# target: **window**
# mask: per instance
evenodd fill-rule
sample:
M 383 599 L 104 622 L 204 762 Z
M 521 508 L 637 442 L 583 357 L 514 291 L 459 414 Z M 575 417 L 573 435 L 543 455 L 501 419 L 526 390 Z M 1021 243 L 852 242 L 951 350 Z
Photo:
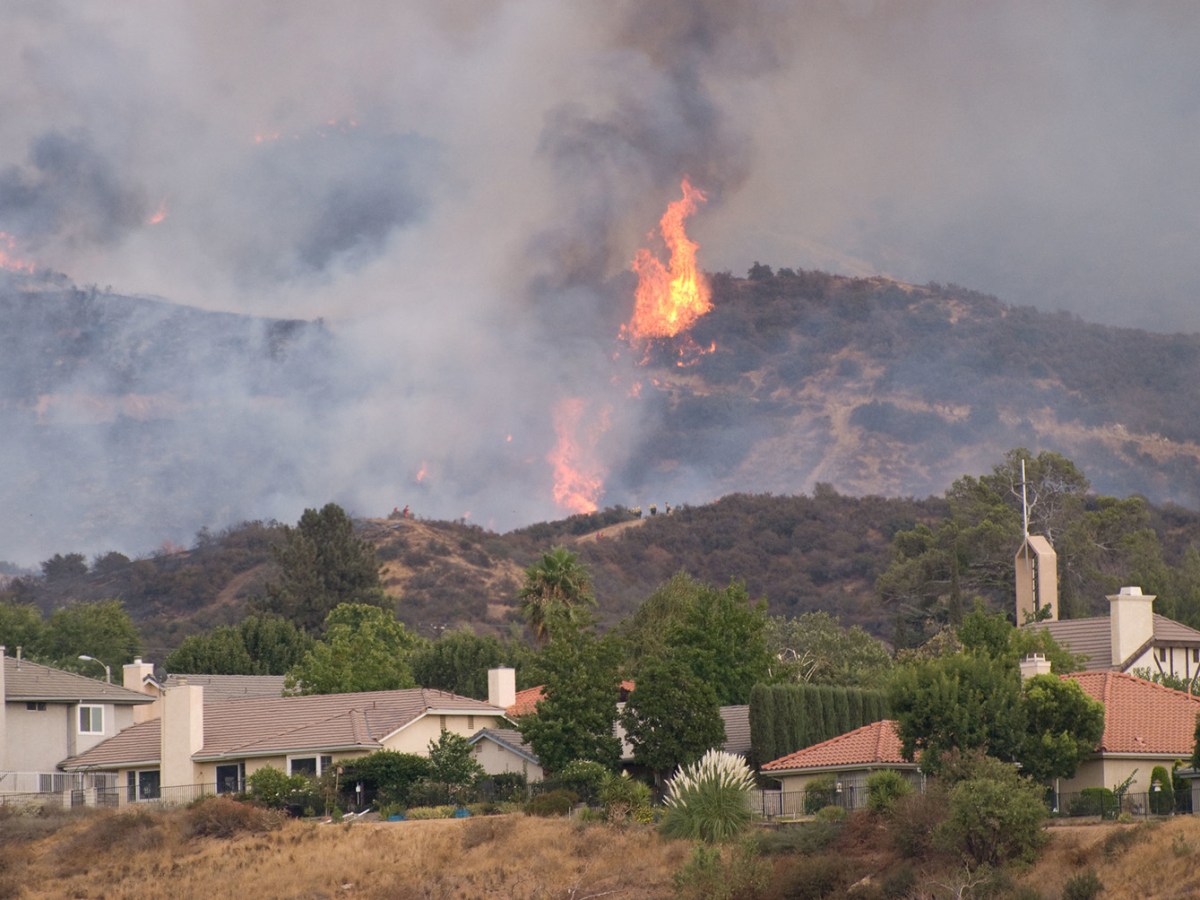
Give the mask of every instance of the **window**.
M 1192 663 L 1200 663 L 1200 649 L 1194 648 L 1192 650 Z
M 288 771 L 290 775 L 300 774 L 315 778 L 332 765 L 332 756 L 328 755 L 288 758 Z
M 150 770 L 134 771 L 127 772 L 127 798 L 129 802 L 159 799 L 161 795 L 160 780 L 160 770 Z
M 38 711 L 36 712 L 46 711 L 47 706 L 45 702 L 27 702 L 26 707 L 27 711 Z
M 1158 652 L 1159 660 L 1163 662 L 1167 661 L 1168 657 L 1168 647 L 1159 647 Z
M 245 781 L 245 773 L 244 762 L 225 765 L 217 765 L 216 770 L 216 790 L 217 794 L 228 793 L 236 793 L 241 791 Z
M 467 720 L 467 729 L 470 731 L 474 731 L 475 727 L 474 721 L 475 717 L 472 715 L 468 715 Z
M 104 734 L 103 706 L 79 705 L 79 734 Z

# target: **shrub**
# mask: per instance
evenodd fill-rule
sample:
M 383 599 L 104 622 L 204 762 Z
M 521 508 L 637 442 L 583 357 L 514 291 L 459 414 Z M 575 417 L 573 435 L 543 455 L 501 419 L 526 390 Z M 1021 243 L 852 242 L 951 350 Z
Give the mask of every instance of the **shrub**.
M 845 809 L 839 806 L 826 806 L 817 811 L 814 818 L 819 822 L 841 822 L 845 820 L 848 814 Z
M 753 787 L 753 776 L 742 757 L 719 750 L 710 750 L 696 763 L 680 768 L 668 784 L 665 799 L 666 810 L 662 824 L 663 833 L 669 837 L 697 839 L 712 843 L 728 840 L 740 833 L 750 822 L 752 816 L 747 796 Z
M 284 817 L 276 810 L 263 808 L 238 801 L 228 796 L 205 797 L 187 808 L 184 813 L 185 829 L 190 836 L 206 836 L 226 838 L 245 833 L 261 833 L 279 829 Z
M 836 778 L 832 775 L 816 777 L 807 783 L 805 790 L 804 809 L 806 815 L 814 815 L 818 810 L 834 804 L 836 800 Z
M 878 812 L 889 812 L 899 798 L 905 796 L 913 791 L 912 783 L 900 773 L 894 770 L 880 770 L 869 775 L 866 782 L 869 809 Z
M 631 819 L 641 822 L 648 822 L 652 817 L 651 805 L 651 791 L 648 785 L 632 778 L 626 772 L 619 775 L 609 774 L 599 791 L 598 799 L 603 807 L 606 819 L 611 825 Z
M 743 844 L 734 849 L 725 860 L 719 849 L 698 844 L 694 847 L 690 859 L 673 877 L 677 897 L 699 900 L 751 900 L 761 894 L 769 885 L 771 876 L 770 866 L 757 856 L 750 845 Z
M 1062 900 L 1095 900 L 1103 890 L 1103 885 L 1095 871 L 1090 868 L 1088 871 L 1074 875 L 1065 882 L 1062 894 Z
M 992 777 L 978 777 L 958 782 L 950 791 L 948 817 L 937 829 L 934 840 L 946 849 L 959 854 L 967 864 L 992 866 L 1012 860 L 1030 860 L 1046 839 L 1042 826 L 1047 814 L 1039 786 L 1022 777 L 1009 767 L 995 767 Z
M 1159 815 L 1169 815 L 1173 813 L 1175 804 L 1173 783 L 1171 775 L 1164 766 L 1154 766 L 1151 773 L 1151 788 L 1149 794 L 1149 805 L 1152 813 Z
M 252 801 L 264 806 L 280 808 L 294 800 L 294 795 L 308 787 L 308 779 L 301 775 L 288 775 L 281 770 L 270 766 L 266 766 L 255 771 L 246 778 L 248 794 Z
M 852 882 L 850 865 L 843 856 L 831 854 L 821 854 L 812 856 L 800 857 L 794 860 L 787 874 L 784 895 L 795 900 L 820 900 L 845 889 Z
M 578 802 L 578 797 L 574 792 L 563 789 L 558 789 L 535 796 L 526 804 L 524 810 L 527 815 L 534 815 L 547 817 L 568 815 L 573 806 Z
M 929 853 L 933 846 L 935 834 L 947 817 L 948 800 L 945 788 L 936 782 L 930 784 L 924 793 L 915 792 L 896 800 L 888 826 L 894 847 L 906 858 L 920 858 Z
M 490 776 L 487 780 L 481 783 L 481 787 L 485 785 L 490 781 L 492 795 L 495 801 L 501 802 L 524 801 L 528 794 L 528 785 L 527 776 L 521 772 L 506 772 Z
M 1116 818 L 1118 807 L 1116 796 L 1112 790 L 1102 787 L 1095 787 L 1082 790 L 1077 798 L 1071 802 L 1069 810 L 1071 816 L 1100 816 L 1104 818 Z
M 759 832 L 754 838 L 754 844 L 761 855 L 810 855 L 825 849 L 842 833 L 842 823 L 817 821 L 793 824 Z
M 430 762 L 427 758 L 413 754 L 387 750 L 380 750 L 363 757 L 355 759 L 347 764 L 343 782 L 346 789 L 352 792 L 356 782 L 362 782 L 365 790 L 374 793 L 378 803 L 408 804 L 410 790 L 415 783 L 429 774 Z
M 558 774 L 558 778 L 564 788 L 573 792 L 584 802 L 591 804 L 598 800 L 601 788 L 612 774 L 608 768 L 601 763 L 590 760 L 579 759 L 569 762 Z
M 425 820 L 432 819 L 451 818 L 455 816 L 456 807 L 452 805 L 440 805 L 436 806 L 413 807 L 406 812 L 406 818 L 412 820 Z

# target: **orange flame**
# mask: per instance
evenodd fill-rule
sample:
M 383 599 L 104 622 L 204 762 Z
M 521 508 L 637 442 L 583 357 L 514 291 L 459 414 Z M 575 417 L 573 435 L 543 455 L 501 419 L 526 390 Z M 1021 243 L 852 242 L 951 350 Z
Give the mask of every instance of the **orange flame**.
M 579 397 L 567 397 L 558 402 L 554 412 L 554 423 L 557 440 L 554 449 L 546 455 L 554 470 L 553 496 L 557 504 L 573 513 L 589 513 L 598 510 L 598 502 L 603 490 L 603 469 L 592 456 L 591 449 L 609 426 L 607 410 L 602 411 L 599 419 L 586 431 L 587 447 L 578 438 L 586 407 L 586 400 Z
M 15 238 L 9 233 L 0 231 L 0 269 L 7 269 L 13 271 L 22 271 L 33 274 L 35 267 L 33 263 L 16 256 L 17 246 Z
M 696 210 L 696 204 L 706 200 L 705 195 L 684 178 L 681 184 L 683 198 L 669 205 L 660 222 L 661 235 L 670 253 L 669 266 L 665 266 L 649 249 L 639 249 L 631 266 L 638 276 L 633 318 L 622 332 L 635 339 L 646 339 L 672 337 L 687 329 L 712 307 L 709 284 L 696 266 L 697 244 L 687 237 L 683 221 Z
M 154 225 L 158 225 L 166 219 L 168 214 L 166 197 L 164 197 L 158 206 L 156 210 L 147 221 L 147 224 Z
M 428 475 L 427 462 L 422 461 L 414 479 L 419 483 L 422 483 Z

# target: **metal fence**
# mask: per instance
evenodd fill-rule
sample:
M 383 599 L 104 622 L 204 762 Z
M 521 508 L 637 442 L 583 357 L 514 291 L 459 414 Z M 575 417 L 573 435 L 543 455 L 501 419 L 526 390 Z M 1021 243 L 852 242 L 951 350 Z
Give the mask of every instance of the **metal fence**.
M 1047 801 L 1053 816 L 1070 818 L 1097 817 L 1103 819 L 1117 819 L 1124 814 L 1134 818 L 1145 818 L 1193 813 L 1191 790 L 1176 791 L 1173 796 L 1160 792 L 1126 793 L 1119 796 L 1109 789 L 1098 788 L 1075 793 L 1051 794 Z

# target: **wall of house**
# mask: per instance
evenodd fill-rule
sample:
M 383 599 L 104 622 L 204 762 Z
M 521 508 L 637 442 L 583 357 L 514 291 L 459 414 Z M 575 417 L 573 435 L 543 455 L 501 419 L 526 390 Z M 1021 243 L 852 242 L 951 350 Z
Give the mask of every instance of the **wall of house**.
M 79 734 L 77 704 L 47 702 L 43 711 L 28 710 L 25 702 L 5 703 L 6 771 L 52 772 L 64 758 L 84 751 L 106 739 L 132 724 L 132 711 L 131 707 L 109 704 L 90 704 L 103 707 L 104 734 Z
M 1132 774 L 1134 779 L 1128 789 L 1129 793 L 1146 793 L 1150 786 L 1150 774 L 1155 766 L 1163 764 L 1169 771 L 1177 757 L 1164 757 L 1160 758 L 1109 758 L 1088 760 L 1081 765 L 1075 777 L 1068 779 L 1061 779 L 1058 784 L 1059 793 L 1065 795 L 1074 794 L 1088 788 L 1102 787 L 1111 789 L 1120 784 Z
M 442 729 L 470 738 L 482 728 L 491 727 L 499 727 L 501 717 L 488 715 L 449 715 L 441 716 L 435 713 L 426 715 L 412 722 L 388 738 L 385 742 L 386 749 L 421 755 L 428 755 L 430 742 L 439 740 Z
M 528 782 L 542 781 L 544 774 L 540 765 L 531 763 L 525 758 L 490 740 L 483 739 L 477 742 L 474 747 L 476 760 L 488 774 L 493 775 L 514 772 L 524 774 Z
M 1166 646 L 1152 649 L 1140 657 L 1129 667 L 1128 672 L 1137 669 L 1147 669 L 1152 673 L 1163 672 L 1184 680 L 1191 680 L 1200 668 L 1200 648 L 1192 648 L 1181 646 Z

